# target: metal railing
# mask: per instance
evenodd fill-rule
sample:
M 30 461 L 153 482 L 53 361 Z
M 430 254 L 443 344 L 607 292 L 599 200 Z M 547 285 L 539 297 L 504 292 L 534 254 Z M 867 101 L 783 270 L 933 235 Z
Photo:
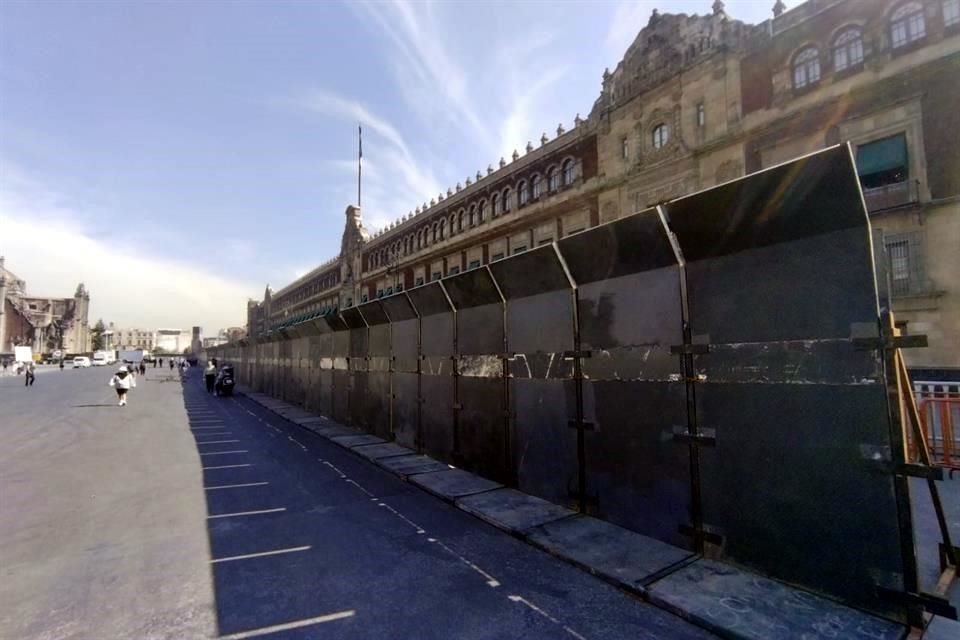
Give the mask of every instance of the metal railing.
M 924 438 L 936 464 L 952 471 L 960 470 L 960 382 L 940 382 L 920 381 L 913 384 L 924 429 Z
M 865 202 L 870 213 L 875 213 L 914 203 L 919 201 L 918 192 L 919 194 L 918 181 L 912 180 L 905 181 L 872 188 L 864 188 L 863 193 Z

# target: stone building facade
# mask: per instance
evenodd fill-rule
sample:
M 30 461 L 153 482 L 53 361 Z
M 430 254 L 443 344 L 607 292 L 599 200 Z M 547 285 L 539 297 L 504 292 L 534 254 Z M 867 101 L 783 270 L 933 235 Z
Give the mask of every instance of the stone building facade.
M 118 328 L 111 322 L 106 333 L 110 333 L 111 337 L 105 347 L 117 350 L 127 350 L 140 349 L 153 350 L 155 341 L 155 333 L 153 329 L 131 328 Z
M 364 229 L 358 208 L 348 206 L 340 255 L 279 290 L 266 289 L 263 301 L 248 304 L 248 334 L 255 337 L 297 317 L 345 307 L 495 261 L 682 195 L 688 194 L 841 142 L 851 142 L 877 243 L 878 273 L 904 331 L 927 334 L 930 347 L 906 353 L 916 377 L 960 378 L 960 108 L 960 0 L 809 0 L 788 12 L 777 1 L 772 19 L 750 26 L 727 15 L 723 3 L 717 0 L 706 15 L 662 14 L 655 11 L 614 70 L 603 72 L 601 93 L 586 120 L 577 116 L 569 132 L 559 125 L 552 140 L 548 135 L 470 177 L 375 234 Z
M 67 353 L 84 353 L 90 350 L 90 329 L 88 319 L 90 296 L 84 285 L 79 284 L 72 298 L 53 298 L 32 296 L 27 293 L 25 281 L 6 268 L 4 258 L 0 256 L 0 354 L 12 353 L 14 346 L 30 346 L 35 353 L 49 353 L 62 346 Z

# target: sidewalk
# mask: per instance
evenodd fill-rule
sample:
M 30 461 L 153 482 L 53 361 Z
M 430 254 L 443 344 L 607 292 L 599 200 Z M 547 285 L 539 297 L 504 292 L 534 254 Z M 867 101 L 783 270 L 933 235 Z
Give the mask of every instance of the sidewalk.
M 248 398 L 289 421 L 323 437 L 466 512 L 651 603 L 724 637 L 755 639 L 801 637 L 809 639 L 846 637 L 899 638 L 905 635 L 905 627 L 736 567 L 709 559 L 523 493 L 433 459 L 381 438 L 360 432 L 261 393 L 242 391 Z

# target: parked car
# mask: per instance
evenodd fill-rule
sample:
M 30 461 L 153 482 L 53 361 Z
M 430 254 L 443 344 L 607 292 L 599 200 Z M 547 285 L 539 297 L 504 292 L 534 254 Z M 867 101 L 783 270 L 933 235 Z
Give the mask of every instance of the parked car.
M 83 356 L 78 356 L 73 359 L 73 368 L 87 368 L 93 366 L 90 358 Z
M 92 360 L 92 366 L 106 366 L 108 363 L 108 356 L 104 353 L 95 353 Z

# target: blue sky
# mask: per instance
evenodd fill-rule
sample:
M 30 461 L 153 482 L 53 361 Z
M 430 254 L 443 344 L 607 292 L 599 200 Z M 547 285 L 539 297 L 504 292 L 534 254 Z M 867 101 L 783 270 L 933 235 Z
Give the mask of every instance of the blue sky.
M 662 0 L 658 2 L 281 2 L 9 2 L 0 3 L 0 252 L 33 294 L 69 295 L 82 279 L 92 292 L 92 315 L 124 325 L 145 327 L 202 325 L 207 331 L 244 322 L 246 297 L 260 298 L 266 282 L 278 288 L 338 252 L 344 207 L 355 200 L 356 125 L 364 124 L 364 221 L 370 229 L 382 226 L 547 132 L 552 138 L 559 122 L 570 128 L 576 112 L 586 116 L 597 96 L 604 67 L 613 67 L 656 6 L 662 12 L 709 13 L 711 0 Z M 730 16 L 755 23 L 769 17 L 772 1 L 762 4 L 740 0 L 725 3 Z

